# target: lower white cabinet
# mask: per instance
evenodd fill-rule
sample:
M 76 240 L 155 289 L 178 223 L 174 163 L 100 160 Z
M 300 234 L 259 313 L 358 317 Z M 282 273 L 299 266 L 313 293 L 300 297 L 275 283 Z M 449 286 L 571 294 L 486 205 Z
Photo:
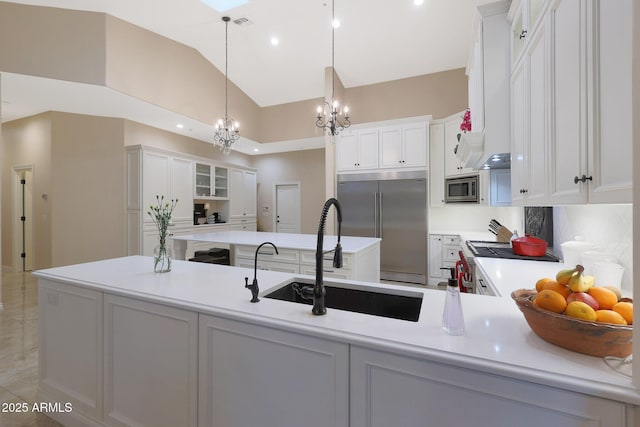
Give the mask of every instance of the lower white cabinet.
M 39 293 L 39 341 L 38 356 L 39 384 L 38 399 L 43 401 L 60 402 L 69 402 L 76 414 L 99 420 L 102 414 L 103 402 L 102 378 L 103 374 L 103 346 L 102 335 L 103 293 L 92 290 L 40 280 Z
M 246 427 L 250 426 L 271 427 L 295 426 L 316 427 L 347 427 L 349 423 L 349 346 L 345 344 L 242 322 L 206 315 L 200 315 L 199 392 L 198 417 L 200 426 Z
M 429 260 L 428 264 L 429 274 L 428 284 L 434 286 L 439 284 L 437 283 L 446 282 L 450 277 L 450 271 L 448 268 L 454 267 L 459 257 L 458 251 L 460 250 L 460 240 L 459 236 L 453 235 L 438 235 L 434 234 L 429 236 Z
M 107 425 L 120 426 L 197 426 L 197 384 L 198 380 L 197 351 L 198 313 L 128 298 L 104 294 L 104 421 Z
M 566 427 L 627 426 L 625 416 L 626 406 L 622 403 L 476 371 L 430 361 L 352 346 L 350 352 L 350 427 L 394 426 L 413 427 L 436 426 L 475 426 L 479 427 L 500 426 L 538 427 L 543 426 Z
M 573 427 L 633 427 L 635 408 L 624 403 L 516 379 L 477 369 L 465 368 L 405 354 L 403 349 L 387 351 L 369 348 L 361 341 L 350 342 L 347 334 L 338 340 L 310 335 L 292 325 L 272 327 L 259 317 L 250 322 L 166 305 L 41 279 L 39 287 L 39 401 L 70 403 L 73 409 L 69 412 L 54 412 L 47 414 L 67 426 L 163 426 L 284 427 L 466 426 Z

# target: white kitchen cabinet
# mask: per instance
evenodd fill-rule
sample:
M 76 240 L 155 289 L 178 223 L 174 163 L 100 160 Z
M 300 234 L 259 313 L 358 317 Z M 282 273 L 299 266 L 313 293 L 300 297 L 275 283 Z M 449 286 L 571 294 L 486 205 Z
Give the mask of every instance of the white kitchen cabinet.
M 538 427 L 542 425 L 555 427 L 626 426 L 625 414 L 626 408 L 622 403 L 506 377 L 427 360 L 423 358 L 402 356 L 352 345 L 350 352 L 350 427 L 359 427 L 403 425 L 408 427 L 429 425 L 438 426 L 505 426 Z
M 157 231 L 152 219 L 148 214 L 150 206 L 157 204 L 156 196 L 164 196 L 166 203 L 173 199 L 178 200 L 172 215 L 172 219 L 169 227 L 176 230 L 193 226 L 193 207 L 194 177 L 193 160 L 169 152 L 138 146 L 127 147 L 127 248 L 129 256 L 139 254 L 152 255 L 154 247 L 158 244 Z
M 459 236 L 451 235 L 439 235 L 431 234 L 429 237 L 429 261 L 428 265 L 429 273 L 429 285 L 437 285 L 438 283 L 445 282 L 451 277 L 449 268 L 454 267 L 459 257 L 460 240 Z
M 379 131 L 376 127 L 372 129 L 354 129 L 341 132 L 337 140 L 337 171 L 350 171 L 366 169 L 378 169 Z
M 610 2 L 595 0 L 583 2 L 570 0 L 553 0 L 547 4 L 539 0 L 527 2 L 529 14 L 537 19 L 533 32 L 527 32 L 522 58 L 515 61 L 512 77 L 512 167 L 512 196 L 514 204 L 525 205 L 603 203 L 628 203 L 632 201 L 631 124 L 631 18 L 632 0 Z
M 472 49 L 467 67 L 469 108 L 472 113 L 471 116 L 472 131 L 476 131 L 480 132 L 484 130 L 484 69 L 482 25 L 478 24 L 476 28 L 476 33 L 471 50 Z
M 590 203 L 630 203 L 632 199 L 632 177 L 633 173 L 632 154 L 632 80 L 632 18 L 633 0 L 620 0 L 612 1 L 600 0 L 587 3 L 587 22 L 593 23 L 595 28 L 587 30 L 587 64 L 594 64 L 590 78 L 588 96 L 592 97 L 589 102 L 594 107 L 589 109 L 588 168 L 587 176 L 591 176 L 592 180 L 578 185 L 588 187 L 588 199 Z
M 430 123 L 429 131 L 429 202 L 431 207 L 443 207 L 445 203 L 445 177 L 444 154 L 444 123 L 441 119 Z
M 537 30 L 537 26 L 541 20 L 547 4 L 547 0 L 514 0 L 512 4 L 510 13 L 512 22 L 511 27 L 511 51 L 512 65 L 514 65 L 519 61 L 521 56 L 530 40 L 533 33 Z
M 252 171 L 233 168 L 229 170 L 229 193 L 230 198 L 229 215 L 230 219 L 237 218 L 246 218 L 250 217 L 255 218 L 257 210 L 257 189 L 256 172 Z
M 228 200 L 228 168 L 207 163 L 195 162 L 195 172 L 194 199 L 207 200 Z
M 489 206 L 511 206 L 511 171 L 507 169 L 490 170 L 489 177 L 490 182 L 489 187 Z
M 113 295 L 105 294 L 104 299 L 104 347 L 105 351 L 104 378 L 104 420 L 106 425 L 123 426 L 127 425 L 148 426 L 170 425 L 175 426 L 197 426 L 198 370 L 197 313 L 166 306 Z
M 513 72 L 511 82 L 512 105 L 511 172 L 511 200 L 514 205 L 542 205 L 546 203 L 547 197 L 547 177 L 548 173 L 547 150 L 547 131 L 549 119 L 548 74 L 547 70 L 548 58 L 546 25 L 543 23 L 537 27 L 537 31 L 529 36 L 525 51 Z
M 69 402 L 77 414 L 96 419 L 101 419 L 103 407 L 103 352 L 102 329 L 103 300 L 101 292 L 41 279 L 39 283 L 39 338 L 38 357 L 39 385 L 39 400 L 55 402 Z
M 587 187 L 574 183 L 574 177 L 587 173 L 587 96 L 586 41 L 584 35 L 586 20 L 586 2 L 570 0 L 554 0 L 550 5 L 551 71 L 551 107 L 552 111 L 549 153 L 549 200 L 552 204 L 583 203 L 587 202 Z
M 198 426 L 250 426 L 279 427 L 286 426 L 347 427 L 349 423 L 349 348 L 347 344 L 247 323 L 201 314 L 199 325 L 199 385 Z
M 427 127 L 425 123 L 418 123 L 416 124 L 388 127 L 380 129 L 380 168 L 396 168 L 419 167 L 425 167 L 427 163 L 427 142 L 426 133 Z
M 460 132 L 460 125 L 465 112 L 461 112 L 448 117 L 444 120 L 444 154 L 445 176 L 448 177 L 473 173 L 473 169 L 465 167 L 455 154 L 455 149 L 458 144 L 457 136 Z

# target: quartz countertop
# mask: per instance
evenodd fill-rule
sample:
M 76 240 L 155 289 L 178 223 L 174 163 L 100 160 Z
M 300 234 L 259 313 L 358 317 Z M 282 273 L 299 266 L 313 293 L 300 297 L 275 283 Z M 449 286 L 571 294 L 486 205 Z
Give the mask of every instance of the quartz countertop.
M 200 241 L 231 244 L 257 246 L 266 241 L 272 242 L 279 248 L 306 250 L 316 251 L 317 235 L 313 234 L 277 233 L 269 232 L 237 231 L 221 231 L 219 232 L 213 232 L 197 233 L 185 235 L 178 235 L 172 236 L 172 240 Z M 341 242 L 343 253 L 355 253 L 364 249 L 381 241 L 379 238 L 374 238 L 347 236 L 341 236 Z M 325 235 L 323 241 L 323 250 L 333 250 L 337 242 L 337 236 L 329 235 Z
M 516 305 L 506 294 L 512 288 L 532 288 L 538 278 L 555 272 L 563 264 L 478 258 L 478 264 L 505 296 L 500 298 L 471 294 L 461 294 L 466 327 L 465 336 L 449 336 L 442 331 L 440 325 L 446 292 L 414 287 L 352 281 L 334 280 L 348 284 L 424 295 L 419 321 L 413 322 L 330 309 L 326 316 L 312 316 L 310 306 L 264 298 L 265 294 L 295 277 L 313 278 L 308 276 L 266 271 L 258 271 L 261 303 L 250 304 L 250 292 L 244 288 L 244 278 L 253 276 L 252 270 L 242 268 L 174 260 L 172 272 L 162 274 L 153 273 L 153 261 L 151 257 L 133 256 L 36 271 L 34 277 L 73 284 L 96 290 L 174 306 L 185 309 L 264 325 L 439 362 L 466 369 L 476 370 L 633 404 L 640 405 L 640 394 L 630 379 L 608 368 L 602 359 L 571 352 L 543 341 L 532 332 Z

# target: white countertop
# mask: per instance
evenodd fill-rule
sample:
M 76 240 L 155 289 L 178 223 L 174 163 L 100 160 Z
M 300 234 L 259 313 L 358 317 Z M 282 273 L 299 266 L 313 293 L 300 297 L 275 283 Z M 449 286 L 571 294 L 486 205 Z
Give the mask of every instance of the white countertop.
M 250 304 L 250 292 L 244 288 L 244 277 L 253 277 L 253 271 L 241 268 L 174 260 L 172 272 L 162 274 L 153 273 L 153 260 L 149 257 L 134 256 L 37 271 L 35 277 L 76 284 L 101 291 L 148 300 L 210 314 L 269 325 L 302 333 L 316 335 L 338 340 L 497 374 L 611 399 L 640 405 L 640 394 L 628 378 L 613 371 L 605 365 L 602 359 L 571 352 L 543 341 L 530 330 L 523 316 L 512 299 L 469 294 L 461 294 L 466 327 L 465 337 L 448 336 L 440 328 L 445 292 L 420 288 L 350 281 L 343 282 L 374 288 L 386 288 L 424 294 L 419 322 L 412 322 L 329 309 L 326 316 L 312 316 L 311 306 L 263 298 L 264 294 L 294 277 L 313 277 L 266 271 L 258 271 L 261 303 Z M 531 288 L 537 279 L 557 269 L 562 264 L 511 260 L 479 259 L 479 264 L 504 292 L 513 287 Z
M 213 232 L 197 233 L 185 235 L 176 235 L 171 238 L 175 240 L 200 241 L 231 244 L 257 246 L 266 241 L 270 241 L 279 248 L 283 248 L 315 251 L 317 243 L 317 234 L 302 234 L 284 233 L 241 231 L 221 231 L 219 232 Z M 348 236 L 341 236 L 341 244 L 343 249 L 343 253 L 355 253 L 381 241 L 379 238 L 372 238 Z M 337 241 L 337 236 L 325 235 L 323 242 L 323 250 L 329 250 L 334 249 Z

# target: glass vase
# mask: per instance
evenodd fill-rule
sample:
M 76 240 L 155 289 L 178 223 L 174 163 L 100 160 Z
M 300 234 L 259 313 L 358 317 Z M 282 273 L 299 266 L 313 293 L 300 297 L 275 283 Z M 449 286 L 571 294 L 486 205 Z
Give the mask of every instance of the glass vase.
M 172 248 L 165 244 L 160 244 L 154 248 L 154 272 L 159 273 L 163 273 L 171 271 L 172 255 Z

